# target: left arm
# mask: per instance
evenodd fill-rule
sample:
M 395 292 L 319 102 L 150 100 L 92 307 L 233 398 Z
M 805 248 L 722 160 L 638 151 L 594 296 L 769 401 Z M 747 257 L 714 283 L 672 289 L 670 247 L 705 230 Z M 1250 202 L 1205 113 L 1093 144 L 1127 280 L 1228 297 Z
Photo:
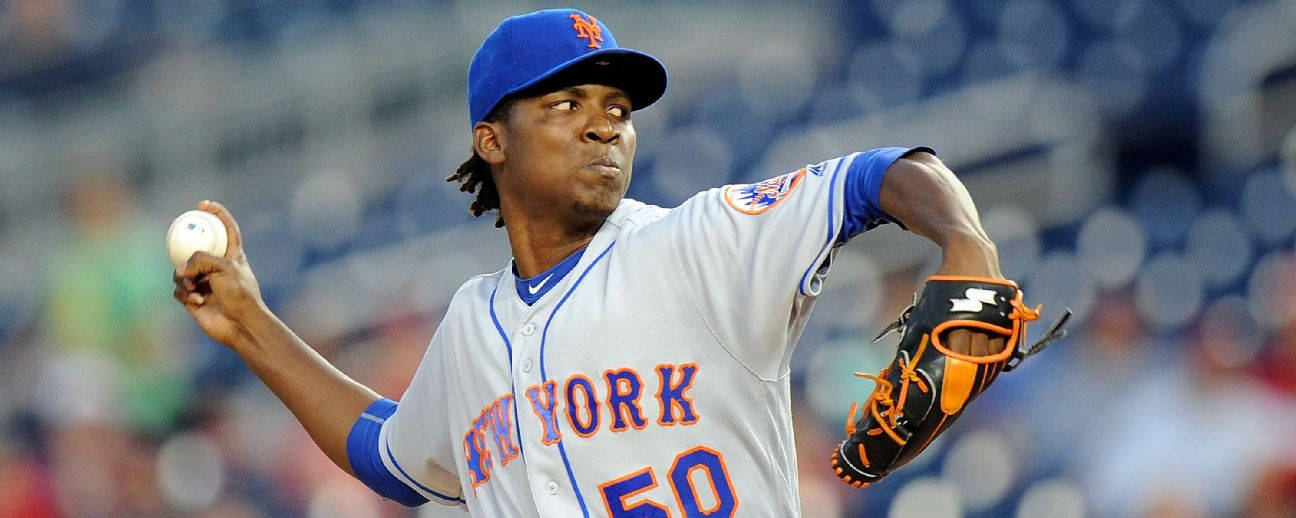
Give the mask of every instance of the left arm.
M 942 248 L 943 262 L 937 274 L 1002 279 L 996 248 L 983 229 L 975 206 L 965 187 L 935 155 L 919 150 L 897 160 L 888 168 L 882 182 L 879 199 L 882 210 L 915 233 L 931 240 Z M 961 329 L 951 331 L 947 343 L 955 352 L 979 356 L 1003 351 L 1004 339 Z

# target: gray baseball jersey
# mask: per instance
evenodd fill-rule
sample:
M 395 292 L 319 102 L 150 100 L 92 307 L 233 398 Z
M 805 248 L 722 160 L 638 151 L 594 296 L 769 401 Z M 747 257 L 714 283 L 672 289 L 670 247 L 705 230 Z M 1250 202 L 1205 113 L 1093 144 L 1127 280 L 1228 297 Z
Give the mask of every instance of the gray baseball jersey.
M 860 152 L 756 183 L 707 190 L 672 210 L 624 199 L 583 252 L 564 262 L 560 272 L 519 283 L 512 268 L 470 279 L 456 292 L 410 386 L 397 407 L 383 415 L 365 417 L 382 423 L 378 441 L 385 469 L 429 500 L 466 507 L 473 515 L 521 517 L 624 516 L 798 516 L 799 504 L 790 405 L 789 358 L 813 305 L 843 226 L 845 179 Z M 903 153 L 885 155 L 882 170 Z

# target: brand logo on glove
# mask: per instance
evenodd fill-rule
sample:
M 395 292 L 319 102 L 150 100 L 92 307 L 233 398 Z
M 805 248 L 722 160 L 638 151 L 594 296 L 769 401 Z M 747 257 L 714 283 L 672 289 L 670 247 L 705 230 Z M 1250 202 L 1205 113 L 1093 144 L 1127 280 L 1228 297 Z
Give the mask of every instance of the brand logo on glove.
M 584 38 L 589 40 L 588 48 L 602 49 L 600 42 L 604 41 L 601 35 L 601 29 L 594 17 L 587 15 L 584 19 L 578 14 L 571 14 L 569 17 L 574 21 L 573 26 L 577 33 L 577 38 Z
M 977 288 L 968 288 L 965 292 L 965 298 L 959 299 L 950 299 L 952 306 L 949 312 L 979 312 L 983 310 L 983 304 L 995 305 L 995 300 L 996 292 L 989 290 Z

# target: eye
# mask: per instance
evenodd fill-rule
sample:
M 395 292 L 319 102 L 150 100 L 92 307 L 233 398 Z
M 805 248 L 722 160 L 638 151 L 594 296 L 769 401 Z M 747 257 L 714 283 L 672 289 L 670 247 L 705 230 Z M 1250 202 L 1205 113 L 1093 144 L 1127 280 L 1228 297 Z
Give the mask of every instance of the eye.
M 626 107 L 618 105 L 613 105 L 608 108 L 608 112 L 614 116 L 619 118 L 623 118 L 628 117 L 629 111 Z
M 575 110 L 577 105 L 574 101 L 570 100 L 563 100 L 557 102 L 550 105 L 550 107 L 555 109 L 568 111 Z

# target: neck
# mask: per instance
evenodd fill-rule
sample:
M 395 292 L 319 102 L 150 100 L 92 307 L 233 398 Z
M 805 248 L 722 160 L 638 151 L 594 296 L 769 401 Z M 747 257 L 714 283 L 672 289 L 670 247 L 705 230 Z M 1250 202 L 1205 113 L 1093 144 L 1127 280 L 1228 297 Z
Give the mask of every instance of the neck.
M 543 218 L 509 217 L 509 213 L 505 211 L 505 223 L 512 253 L 519 277 L 530 278 L 551 268 L 568 256 L 591 242 L 603 222 L 595 224 L 573 225 L 555 218 Z

